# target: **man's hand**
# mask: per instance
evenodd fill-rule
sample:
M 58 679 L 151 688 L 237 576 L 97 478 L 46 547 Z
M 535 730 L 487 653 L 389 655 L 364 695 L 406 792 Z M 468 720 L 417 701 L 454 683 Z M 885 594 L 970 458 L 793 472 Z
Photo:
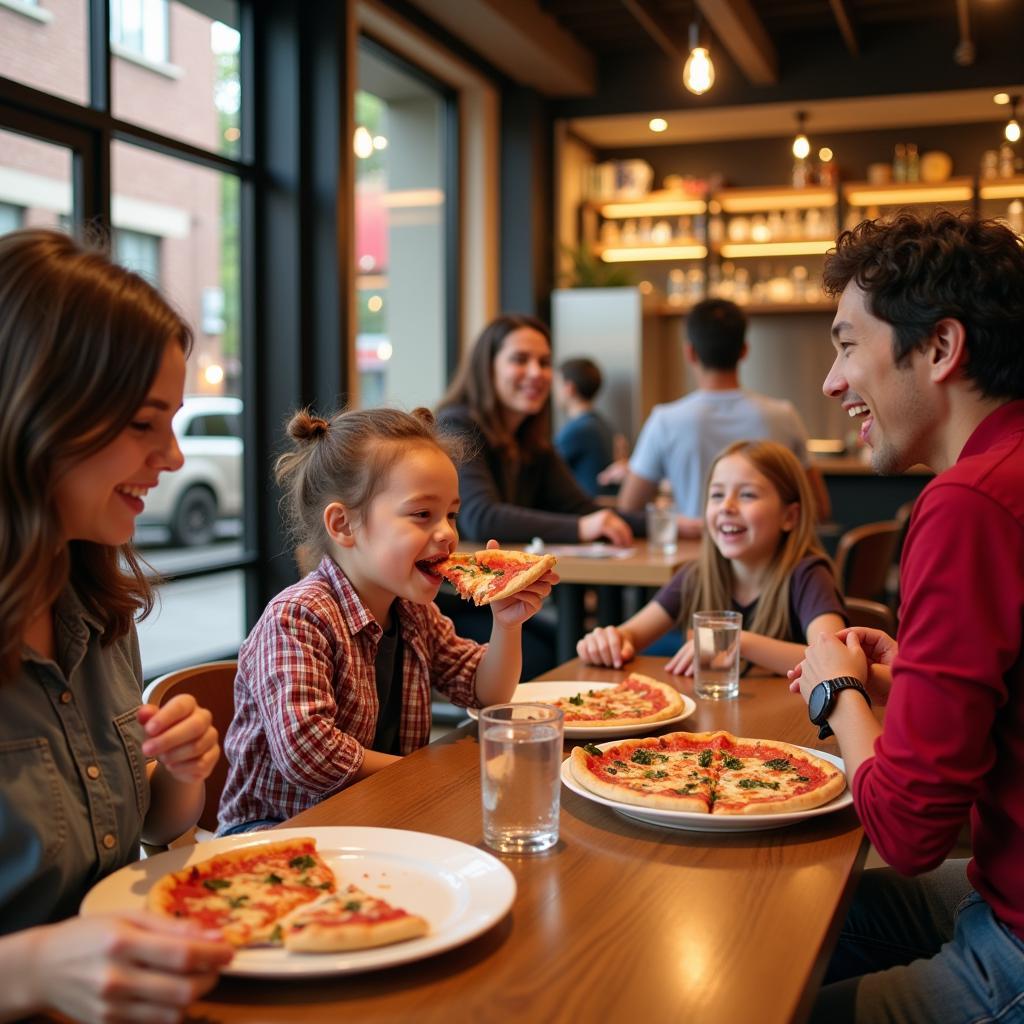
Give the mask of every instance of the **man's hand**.
M 821 634 L 806 650 L 804 660 L 794 669 L 787 673 L 790 680 L 790 690 L 795 693 L 799 692 L 806 702 L 816 685 L 824 680 L 844 676 L 852 676 L 864 683 L 868 676 L 868 662 L 855 631 L 847 629 L 845 642 L 836 635 Z

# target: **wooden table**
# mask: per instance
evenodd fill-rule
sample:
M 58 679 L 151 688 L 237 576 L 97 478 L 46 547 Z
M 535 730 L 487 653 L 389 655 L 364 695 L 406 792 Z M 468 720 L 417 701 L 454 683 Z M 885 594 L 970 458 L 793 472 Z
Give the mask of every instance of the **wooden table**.
M 192 1012 L 210 1022 L 314 1021 L 417 1022 L 569 1022 L 652 1019 L 685 1022 L 782 1024 L 806 1018 L 865 856 L 866 841 L 852 808 L 780 830 L 733 834 L 683 832 L 634 823 L 562 788 L 561 841 L 545 855 L 503 858 L 517 879 L 518 893 L 510 915 L 477 940 L 433 958 L 375 973 L 289 982 L 225 978 Z M 290 826 L 362 825 L 420 830 L 481 846 L 479 751 L 473 723 L 285 823 Z M 688 727 L 697 730 L 726 727 L 740 734 L 770 737 L 836 750 L 832 743 L 817 744 L 802 702 L 778 679 L 742 680 L 739 699 L 720 703 L 700 701 Z M 623 673 L 571 663 L 546 677 L 614 681 Z M 635 661 L 636 669 L 664 679 L 659 658 Z
M 576 644 L 583 634 L 584 613 L 582 591 L 584 587 L 623 586 L 659 587 L 668 582 L 683 564 L 696 558 L 700 547 L 700 540 L 680 540 L 676 552 L 669 554 L 652 550 L 646 540 L 637 539 L 632 546 L 635 552 L 625 557 L 598 558 L 577 556 L 565 551 L 573 546 L 585 549 L 591 545 L 550 545 L 558 559 L 556 571 L 562 580 L 553 593 L 558 615 L 557 644 L 559 661 L 566 661 L 575 655 Z M 619 615 L 609 612 L 599 613 L 600 625 L 616 624 L 621 615 L 621 603 L 618 603 Z M 483 545 L 473 541 L 459 541 L 458 550 L 471 552 L 482 549 Z M 510 548 L 523 549 L 524 545 L 511 543 Z

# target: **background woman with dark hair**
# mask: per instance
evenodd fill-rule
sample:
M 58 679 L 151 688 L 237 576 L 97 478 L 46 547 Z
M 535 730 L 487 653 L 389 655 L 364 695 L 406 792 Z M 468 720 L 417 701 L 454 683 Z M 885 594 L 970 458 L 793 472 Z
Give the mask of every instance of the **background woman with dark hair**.
M 146 281 L 53 231 L 24 231 L 0 238 L 0 542 L 0 961 L 0 1020 L 53 1008 L 81 1020 L 178 1019 L 191 1001 L 210 988 L 232 953 L 219 935 L 141 912 L 73 919 L 83 895 L 99 879 L 138 858 L 140 840 L 166 844 L 194 824 L 204 804 L 204 783 L 220 753 L 209 713 L 182 695 L 160 708 L 140 704 L 142 673 L 134 619 L 152 607 L 151 590 L 130 545 L 143 497 L 162 472 L 179 469 L 183 460 L 170 424 L 181 403 L 191 330 Z
M 439 424 L 466 436 L 468 455 L 458 468 L 462 505 L 459 517 L 460 536 L 483 542 L 493 537 L 501 543 L 528 542 L 535 536 L 549 542 L 571 543 L 605 540 L 617 545 L 628 545 L 633 539 L 633 526 L 614 511 L 599 507 L 583 492 L 551 443 L 552 353 L 548 328 L 540 321 L 527 315 L 503 314 L 491 322 L 477 338 L 438 409 Z M 533 619 L 524 627 L 524 679 L 553 667 L 555 660 L 553 633 L 542 634 L 543 622 Z M 477 610 L 446 601 L 442 592 L 445 612 L 453 617 L 461 633 L 482 640 L 489 620 Z

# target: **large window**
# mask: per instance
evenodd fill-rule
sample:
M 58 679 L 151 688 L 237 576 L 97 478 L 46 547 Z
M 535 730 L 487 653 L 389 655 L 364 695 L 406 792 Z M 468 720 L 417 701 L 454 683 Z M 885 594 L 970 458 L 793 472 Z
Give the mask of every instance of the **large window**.
M 367 39 L 360 42 L 358 61 L 358 90 L 355 97 L 356 216 L 355 237 L 356 296 L 358 320 L 357 357 L 362 405 L 389 404 L 408 408 L 435 405 L 444 390 L 454 350 L 454 203 L 453 176 L 455 172 L 452 100 L 444 88 Z
M 192 325 L 195 339 L 187 373 L 185 402 L 174 423 L 186 461 L 179 472 L 164 475 L 147 497 L 135 540 L 147 562 L 166 579 L 155 612 L 139 626 L 144 670 L 148 678 L 176 666 L 235 653 L 246 629 L 246 582 L 256 561 L 244 531 L 246 483 L 243 403 L 247 326 L 243 319 L 247 258 L 253 243 L 243 230 L 242 210 L 255 179 L 255 163 L 243 157 L 241 69 L 252 48 L 241 32 L 240 2 L 231 0 L 43 0 L 34 16 L 0 3 L 0 73 L 31 89 L 6 90 L 0 77 L 0 233 L 24 226 L 51 226 L 107 236 L 115 259 L 157 285 Z M 102 25 L 104 12 L 109 20 L 107 38 L 98 38 L 85 27 Z

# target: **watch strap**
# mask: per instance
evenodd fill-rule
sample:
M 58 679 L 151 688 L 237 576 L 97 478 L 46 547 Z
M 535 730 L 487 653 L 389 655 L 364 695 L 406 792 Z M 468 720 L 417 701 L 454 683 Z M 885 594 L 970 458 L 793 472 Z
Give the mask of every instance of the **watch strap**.
M 856 677 L 848 676 L 842 676 L 823 681 L 823 685 L 827 685 L 829 693 L 828 701 L 817 717 L 817 721 L 812 719 L 813 724 L 819 725 L 818 739 L 826 739 L 834 734 L 827 720 L 834 708 L 839 693 L 848 689 L 858 691 L 870 707 L 873 705 L 870 697 L 863 685 Z

